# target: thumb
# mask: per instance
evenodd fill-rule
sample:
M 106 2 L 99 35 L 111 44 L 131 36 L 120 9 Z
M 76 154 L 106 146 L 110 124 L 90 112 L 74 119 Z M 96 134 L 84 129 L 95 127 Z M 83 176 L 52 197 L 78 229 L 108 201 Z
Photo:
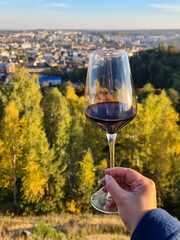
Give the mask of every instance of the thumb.
M 119 201 L 120 203 L 121 194 L 125 193 L 124 192 L 124 191 L 119 185 L 113 177 L 107 174 L 105 175 L 106 187 L 107 191 L 109 192 L 116 203 L 118 206 Z

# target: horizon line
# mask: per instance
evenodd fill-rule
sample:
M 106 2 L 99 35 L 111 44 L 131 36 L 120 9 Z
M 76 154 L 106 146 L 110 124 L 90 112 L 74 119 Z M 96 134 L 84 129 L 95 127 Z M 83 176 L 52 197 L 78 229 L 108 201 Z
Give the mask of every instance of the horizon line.
M 156 28 L 158 29 L 154 28 L 145 28 L 129 29 L 95 29 L 91 28 L 93 29 L 77 28 L 63 28 L 65 29 L 57 28 L 21 28 L 19 29 L 9 28 L 1 29 L 0 27 L 0 31 L 35 31 L 39 30 L 56 31 L 75 31 L 79 30 L 84 31 L 159 31 L 157 30 L 161 31 L 165 31 L 178 30 L 179 32 L 180 28 Z

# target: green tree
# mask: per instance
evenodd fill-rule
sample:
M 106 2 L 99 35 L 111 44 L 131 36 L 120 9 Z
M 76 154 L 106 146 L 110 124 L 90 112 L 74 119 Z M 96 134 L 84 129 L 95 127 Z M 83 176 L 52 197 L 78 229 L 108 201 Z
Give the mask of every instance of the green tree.
M 85 142 L 84 135 L 84 125 L 85 121 L 83 107 L 84 98 L 83 97 L 79 98 L 75 93 L 75 91 L 73 87 L 69 84 L 67 85 L 66 94 L 66 99 L 67 99 L 72 119 L 70 127 L 70 138 L 68 148 L 68 154 L 69 158 L 68 165 L 66 172 L 66 189 L 65 187 L 66 195 L 67 197 L 69 202 L 73 199 L 75 199 L 77 195 L 78 183 L 78 175 L 79 167 L 78 163 L 82 158 L 85 147 L 84 140 Z M 71 189 L 71 191 L 68 190 Z
M 85 151 L 84 155 L 81 161 L 78 162 L 79 167 L 78 176 L 79 179 L 78 184 L 78 197 L 80 200 L 80 208 L 84 210 L 88 210 L 90 206 L 89 204 L 89 200 L 91 196 L 95 181 L 95 170 L 94 163 L 91 151 L 89 148 L 87 151 Z
M 67 101 L 66 99 L 57 88 L 53 88 L 45 95 L 43 99 L 42 104 L 44 111 L 44 123 L 47 137 L 50 145 L 54 150 L 55 154 L 55 158 L 51 165 L 52 170 L 53 168 L 51 179 L 51 183 L 49 187 L 51 190 L 52 195 L 51 198 L 52 202 L 57 206 L 62 205 L 61 200 L 64 195 L 63 193 L 63 189 L 65 182 L 65 171 L 67 167 L 69 159 L 68 146 L 69 145 L 70 131 L 71 118 Z
M 159 81 L 159 77 L 161 73 L 162 65 L 160 61 L 161 60 L 154 60 L 156 61 L 151 61 L 151 63 L 150 63 L 148 68 L 150 79 L 150 81 L 152 84 L 157 86 L 158 87 L 156 88 L 161 87 L 161 83 L 159 84 L 158 85 Z
M 169 88 L 173 88 L 174 82 L 174 77 L 178 77 L 175 75 L 176 76 L 172 76 L 180 71 L 180 54 L 178 50 L 177 46 L 169 46 L 168 49 L 162 45 L 158 47 L 159 48 L 139 52 L 138 55 L 133 56 L 130 60 L 132 74 L 136 88 L 141 88 L 147 83 L 151 83 L 153 84 L 155 88 L 163 88 L 167 89 Z M 176 87 L 177 87 L 177 82 L 175 83 Z
M 44 122 L 45 128 L 49 143 L 56 148 L 56 156 L 58 153 L 58 159 L 61 154 L 61 151 L 65 151 L 65 148 L 68 143 L 69 139 L 69 130 L 71 119 L 67 101 L 66 99 L 57 88 L 52 88 L 54 89 L 50 89 L 49 93 L 46 94 L 43 99 L 42 104 L 44 112 Z
M 173 106 L 175 106 L 176 107 L 179 102 L 179 98 L 180 99 L 178 91 L 177 91 L 173 89 L 168 89 L 167 92 L 168 97 L 171 99 Z
M 23 159 L 24 137 L 26 133 L 26 122 L 24 118 L 20 119 L 18 110 L 16 108 L 14 102 L 10 102 L 8 106 L 5 109 L 5 113 L 4 117 L 1 122 L 2 128 L 0 134 L 0 176 L 1 174 L 0 183 L 0 187 L 2 188 L 13 189 L 14 206 L 16 210 L 17 204 L 17 178 L 20 179 L 22 174 L 22 168 L 24 164 Z
M 179 117 L 172 104 L 171 100 L 166 95 L 165 91 L 163 91 L 158 95 L 154 94 L 153 92 L 149 93 L 145 99 L 138 106 L 138 113 L 134 120 L 119 132 L 116 143 L 116 165 L 127 167 L 130 167 L 139 171 L 146 176 L 154 180 L 157 186 L 158 200 L 159 207 L 160 206 L 168 207 L 166 209 L 175 215 L 175 211 L 171 210 L 175 208 L 177 213 L 180 209 L 178 204 L 179 186 L 180 177 L 179 172 L 180 160 L 179 156 L 180 148 L 180 131 L 177 122 L 179 121 Z
M 178 166 L 180 146 L 180 134 L 179 127 L 177 123 L 179 119 L 178 115 L 172 106 L 170 99 L 166 95 L 164 91 L 159 95 L 149 94 L 148 96 L 139 106 L 138 114 L 131 124 L 122 130 L 121 140 L 127 142 L 125 147 L 120 149 L 121 154 L 121 158 L 124 164 L 135 167 L 135 168 L 140 170 L 144 174 L 149 177 L 153 179 L 156 183 L 158 195 L 158 201 L 160 205 L 168 198 L 168 194 L 172 189 L 173 182 L 171 177 L 175 174 L 172 170 L 172 166 Z
M 24 63 L 27 63 L 29 61 L 27 55 L 24 55 L 23 60 Z
M 148 78 L 148 68 L 146 63 L 144 63 L 140 64 L 138 67 L 137 65 L 136 72 L 136 78 L 138 82 L 138 86 L 139 84 L 140 86 L 145 84 Z
M 78 175 L 79 167 L 78 162 L 82 160 L 83 152 L 85 148 L 84 141 L 84 136 L 83 134 L 84 130 L 82 124 L 81 114 L 74 114 L 73 117 L 70 128 L 70 139 L 67 151 L 68 151 L 69 158 L 68 162 L 68 166 L 66 170 L 66 194 L 69 199 L 75 199 L 77 195 L 78 183 Z
M 43 127 L 43 112 L 40 103 L 42 96 L 41 94 L 37 76 L 30 77 L 29 72 L 24 68 L 18 68 L 11 78 L 9 90 L 7 99 L 14 101 L 16 106 L 20 113 L 20 117 L 25 119 L 27 123 L 26 126 L 26 134 L 24 140 L 25 147 L 24 150 L 24 158 L 25 164 L 23 168 L 23 173 L 21 181 L 22 185 L 21 187 L 22 197 L 24 204 L 28 204 L 33 203 L 35 208 L 38 209 L 40 205 L 37 205 L 43 197 L 48 186 L 49 175 L 51 167 L 51 163 L 54 157 L 53 152 L 49 150 L 49 145 Z
M 141 103 L 143 99 L 145 99 L 150 93 L 154 93 L 155 91 L 155 90 L 152 85 L 153 84 L 148 83 L 142 88 L 144 89 L 139 89 L 137 93 L 138 97 L 138 102 L 140 102 Z
M 172 88 L 173 88 L 179 92 L 180 94 L 180 72 L 176 72 L 178 73 L 173 73 L 171 79 L 173 82 Z
M 177 45 L 171 45 L 168 47 L 168 51 L 172 53 L 178 53 L 179 52 L 178 47 Z

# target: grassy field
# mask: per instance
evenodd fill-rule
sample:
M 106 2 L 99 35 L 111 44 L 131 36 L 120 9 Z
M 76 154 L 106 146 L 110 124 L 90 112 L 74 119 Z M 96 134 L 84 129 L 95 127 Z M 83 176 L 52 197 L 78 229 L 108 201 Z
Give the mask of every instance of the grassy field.
M 57 216 L 50 216 L 28 217 L 14 217 L 0 216 L 0 239 L 6 240 L 13 239 L 19 239 L 17 240 L 26 239 L 35 239 L 39 240 L 43 239 L 52 240 L 101 240 L 129 240 L 130 236 L 128 232 L 122 223 L 119 217 L 114 215 L 86 215 L 78 216 L 72 215 L 62 214 Z

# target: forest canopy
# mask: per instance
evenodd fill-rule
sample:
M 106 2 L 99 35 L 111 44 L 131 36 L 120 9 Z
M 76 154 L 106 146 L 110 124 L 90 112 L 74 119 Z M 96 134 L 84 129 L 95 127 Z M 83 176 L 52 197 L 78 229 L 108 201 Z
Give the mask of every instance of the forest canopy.
M 13 203 L 15 210 L 24 214 L 57 213 L 64 211 L 80 214 L 82 212 L 93 211 L 90 205 L 90 196 L 97 188 L 97 182 L 102 176 L 101 170 L 109 166 L 109 152 L 107 140 L 103 131 L 86 120 L 84 113 L 84 98 L 82 94 L 78 96 L 70 81 L 63 85 L 56 87 L 48 87 L 40 88 L 37 76 L 30 77 L 26 68 L 17 68 L 12 77 L 9 85 L 1 84 L 0 99 L 1 110 L 0 115 L 0 198 L 1 205 L 9 202 Z M 180 66 L 180 54 L 171 49 L 158 49 L 140 53 L 131 59 L 132 70 L 136 85 L 142 89 L 137 89 L 138 99 L 138 113 L 135 119 L 118 133 L 116 145 L 116 166 L 130 167 L 153 179 L 156 183 L 158 196 L 158 205 L 165 208 L 176 217 L 180 217 L 180 188 L 180 142 L 179 115 L 177 111 L 179 102 L 179 91 L 178 87 Z M 163 72 L 166 67 L 166 73 Z
M 158 48 L 145 51 L 140 51 L 130 59 L 131 70 L 132 72 L 135 85 L 136 88 L 141 88 L 147 83 L 151 83 L 155 89 L 161 88 L 159 89 L 167 89 L 172 88 L 176 90 L 180 93 L 180 52 L 177 46 L 171 46 L 167 47 L 163 46 L 159 46 Z

